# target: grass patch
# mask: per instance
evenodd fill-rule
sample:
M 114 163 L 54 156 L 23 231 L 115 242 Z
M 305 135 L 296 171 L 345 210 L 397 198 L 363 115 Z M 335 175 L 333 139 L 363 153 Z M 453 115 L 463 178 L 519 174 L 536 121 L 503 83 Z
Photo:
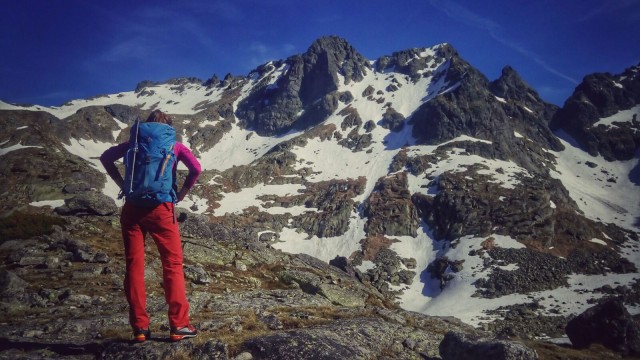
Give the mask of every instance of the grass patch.
M 0 218 L 0 241 L 4 241 L 12 239 L 25 239 L 41 235 L 47 235 L 52 233 L 54 225 L 62 226 L 67 223 L 64 219 L 44 214 L 15 212 L 9 216 L 4 218 Z
M 618 353 L 616 353 L 600 344 L 594 344 L 586 349 L 575 349 L 568 346 L 564 346 L 541 342 L 539 341 L 523 341 L 526 345 L 536 350 L 540 360 L 603 360 L 626 359 L 638 359 L 633 357 L 625 357 Z
M 227 344 L 230 354 L 237 355 L 240 351 L 244 342 L 249 339 L 266 335 L 272 331 L 258 317 L 253 311 L 246 311 L 235 314 L 241 318 L 238 322 L 230 323 L 215 331 L 211 332 L 204 331 L 199 333 L 196 339 L 204 343 L 206 340 L 215 339 L 223 343 Z M 196 318 L 204 318 L 201 315 Z

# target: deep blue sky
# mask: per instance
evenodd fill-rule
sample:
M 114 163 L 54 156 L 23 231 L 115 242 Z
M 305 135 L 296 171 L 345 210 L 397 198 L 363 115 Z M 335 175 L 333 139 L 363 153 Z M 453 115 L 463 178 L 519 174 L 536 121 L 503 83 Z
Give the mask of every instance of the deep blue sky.
M 147 1 L 25 0 L 17 1 L 3 0 L 0 22 L 0 99 L 8 102 L 47 105 L 60 105 L 69 100 L 132 90 L 142 80 L 164 81 L 173 77 L 192 76 L 205 80 L 215 74 L 222 78 L 226 73 L 246 75 L 259 64 L 305 52 L 314 40 L 325 35 L 342 36 L 369 60 L 413 47 L 426 47 L 445 42 L 452 44 L 462 56 L 491 80 L 496 79 L 505 65 L 510 65 L 547 101 L 561 105 L 585 75 L 595 72 L 621 73 L 625 68 L 640 63 L 640 0 L 538 0 L 534 1 L 420 0 L 383 1 L 379 0 L 249 0 Z

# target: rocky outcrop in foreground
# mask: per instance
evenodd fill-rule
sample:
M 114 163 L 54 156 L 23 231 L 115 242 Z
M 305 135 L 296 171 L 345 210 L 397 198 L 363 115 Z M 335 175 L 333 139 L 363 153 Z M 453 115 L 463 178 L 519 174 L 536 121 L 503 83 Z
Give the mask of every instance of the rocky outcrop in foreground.
M 94 202 L 67 202 L 66 209 L 73 203 L 74 212 L 58 211 L 62 216 L 45 209 L 38 212 L 11 216 L 4 222 L 0 252 L 0 320 L 0 358 L 7 359 L 124 359 L 137 358 L 160 359 L 366 359 L 376 358 L 399 359 L 462 359 L 459 349 L 469 349 L 480 357 L 500 351 L 502 358 L 536 359 L 539 351 L 560 351 L 577 352 L 565 358 L 576 359 L 593 350 L 563 350 L 555 345 L 536 343 L 526 344 L 511 340 L 493 340 L 493 334 L 475 329 L 452 318 L 433 317 L 402 310 L 369 283 L 369 277 L 357 273 L 345 260 L 336 259 L 331 265 L 306 255 L 291 255 L 272 248 L 258 237 L 216 241 L 210 238 L 221 233 L 220 226 L 209 225 L 200 217 L 182 209 L 179 216 L 184 232 L 185 269 L 192 322 L 201 330 L 197 339 L 175 343 L 169 343 L 166 310 L 161 285 L 161 265 L 154 246 L 149 243 L 146 275 L 152 339 L 142 344 L 131 344 L 126 305 L 122 289 L 124 267 L 117 214 L 107 213 L 100 215 L 90 211 Z M 508 357 L 519 353 L 526 357 Z

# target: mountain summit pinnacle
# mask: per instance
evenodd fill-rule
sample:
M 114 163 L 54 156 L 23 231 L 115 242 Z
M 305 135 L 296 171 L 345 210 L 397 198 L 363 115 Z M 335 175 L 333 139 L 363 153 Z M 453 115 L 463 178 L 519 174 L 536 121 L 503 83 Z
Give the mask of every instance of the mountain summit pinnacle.
M 369 67 L 367 59 L 362 55 L 344 39 L 336 36 L 327 36 L 318 39 L 311 45 L 304 56 L 309 65 L 324 65 L 323 62 L 326 61 L 327 69 L 333 76 L 339 74 L 345 77 L 345 83 L 348 84 L 351 80 L 356 81 L 361 81 L 366 71 Z
M 490 83 L 490 91 L 495 95 L 502 98 L 528 102 L 529 103 L 534 102 L 539 103 L 542 101 L 537 94 L 520 76 L 512 67 L 507 65 L 502 70 L 501 76 L 496 80 Z
M 247 125 L 262 135 L 272 135 L 285 132 L 295 127 L 302 128 L 319 123 L 336 108 L 335 100 L 330 95 L 337 91 L 342 81 L 347 84 L 353 81 L 361 81 L 370 67 L 366 58 L 359 53 L 344 39 L 334 36 L 327 36 L 316 40 L 304 54 L 291 56 L 283 62 L 270 64 L 271 70 L 263 73 L 262 79 L 270 78 L 272 82 L 259 85 L 249 97 L 238 105 L 238 117 L 246 119 Z M 278 73 L 278 78 L 272 78 Z

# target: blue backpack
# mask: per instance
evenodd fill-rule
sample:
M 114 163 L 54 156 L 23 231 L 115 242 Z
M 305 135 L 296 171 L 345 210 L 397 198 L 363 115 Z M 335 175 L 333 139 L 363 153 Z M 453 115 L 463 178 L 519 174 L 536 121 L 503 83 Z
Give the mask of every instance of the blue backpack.
M 139 118 L 132 128 L 130 133 L 129 148 L 124 158 L 125 166 L 125 173 L 123 193 L 127 200 L 139 206 L 152 207 L 165 202 L 176 202 L 177 197 L 174 184 L 173 167 L 176 160 L 174 149 L 176 141 L 175 129 L 171 126 L 163 123 L 149 122 L 140 123 Z

